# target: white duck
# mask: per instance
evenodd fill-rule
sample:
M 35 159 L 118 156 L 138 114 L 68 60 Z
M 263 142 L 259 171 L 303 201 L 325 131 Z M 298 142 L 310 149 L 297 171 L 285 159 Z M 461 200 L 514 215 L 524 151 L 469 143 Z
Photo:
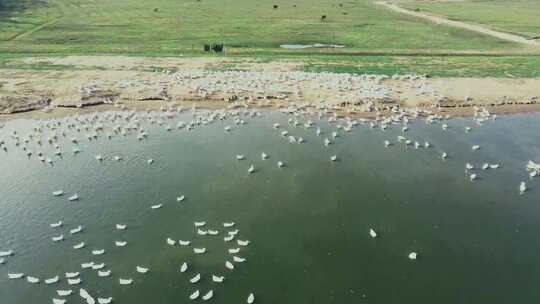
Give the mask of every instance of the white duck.
M 193 248 L 194 253 L 199 254 L 204 254 L 206 252 L 206 248 Z
M 122 285 L 130 285 L 134 282 L 133 281 L 132 279 L 127 279 L 119 278 L 119 284 Z
M 156 210 L 161 208 L 162 206 L 162 204 L 154 204 L 156 205 L 152 205 L 151 208 L 151 209 Z
M 105 249 L 99 249 L 97 250 L 92 250 L 92 254 L 95 255 L 101 255 L 105 253 Z
M 112 297 L 107 297 L 109 298 L 98 298 L 98 303 L 101 304 L 108 304 L 112 303 L 113 299 Z
M 65 297 L 65 296 L 69 296 L 74 292 L 71 290 L 57 290 L 57 291 L 58 296 Z
M 50 278 L 44 280 L 45 284 L 50 285 L 50 284 L 54 284 L 58 282 L 59 282 L 59 277 L 57 274 L 57 276 Z
M 180 271 L 181 272 L 183 273 L 187 271 L 188 267 L 188 265 L 185 261 L 181 266 Z
M 196 290 L 196 291 L 192 293 L 189 297 L 190 300 L 194 300 L 198 298 L 200 293 L 199 290 Z
M 519 188 L 520 194 L 521 195 L 523 195 L 527 190 L 526 183 L 522 181 L 520 184 Z
M 24 277 L 24 273 L 8 273 L 8 279 L 12 280 L 15 279 L 22 279 Z
M 83 228 L 81 227 L 83 226 L 78 226 L 78 227 L 71 229 L 70 232 L 72 234 L 76 234 L 81 232 Z
M 208 291 L 204 296 L 203 294 L 202 298 L 205 302 L 206 301 L 212 298 L 213 296 L 213 290 Z
M 35 277 L 29 276 L 26 277 L 28 283 L 34 284 L 38 284 L 40 281 L 40 279 Z
M 253 292 L 252 294 L 251 292 L 248 296 L 247 300 L 245 301 L 249 304 L 250 304 L 254 303 L 255 299 Z
M 246 241 L 241 240 L 237 240 L 237 244 L 241 246 L 248 246 L 250 242 L 251 241 L 246 240 Z
M 232 248 L 228 249 L 229 254 L 236 254 L 240 252 L 240 248 Z
M 85 245 L 85 244 L 86 243 L 83 242 L 79 243 L 73 246 L 73 249 L 78 250 L 78 249 L 82 249 Z
M 55 223 L 51 223 L 50 226 L 52 228 L 58 228 L 62 226 L 63 224 L 63 222 L 61 221 L 59 221 Z
M 127 241 L 115 241 L 115 246 L 118 247 L 125 247 L 127 245 Z

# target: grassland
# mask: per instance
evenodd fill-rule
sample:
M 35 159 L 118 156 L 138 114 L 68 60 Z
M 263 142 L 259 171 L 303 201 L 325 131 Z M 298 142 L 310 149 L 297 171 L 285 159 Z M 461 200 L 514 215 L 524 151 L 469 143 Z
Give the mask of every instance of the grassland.
M 435 77 L 485 77 L 508 78 L 540 78 L 540 56 L 394 56 L 384 55 L 374 56 L 324 55 L 280 55 L 257 57 L 246 57 L 238 55 L 226 57 L 226 62 L 207 64 L 202 64 L 196 67 L 216 71 L 230 70 L 235 71 L 248 71 L 255 66 L 260 65 L 280 66 L 284 63 L 295 66 L 295 70 L 313 72 L 325 72 L 363 74 L 377 74 L 390 76 L 396 74 L 423 74 Z M 0 55 L 0 69 L 49 71 L 90 70 L 108 70 L 101 65 L 77 66 L 66 64 L 52 64 L 46 60 L 26 62 L 22 56 L 4 56 Z M 123 67 L 131 70 L 152 71 L 176 71 L 178 68 L 172 59 L 170 64 L 163 64 L 159 66 L 152 65 Z M 210 59 L 196 57 L 191 57 L 194 61 Z M 149 63 L 152 59 L 145 56 Z
M 64 67 L 41 64 L 21 64 L 16 58 L 31 56 L 116 55 L 164 57 L 171 56 L 222 56 L 270 61 L 288 60 L 302 62 L 303 70 L 381 74 L 415 73 L 445 76 L 539 77 L 540 63 L 540 50 L 461 29 L 438 25 L 423 20 L 393 12 L 375 4 L 370 0 L 199 0 L 0 0 L 0 68 L 41 69 L 59 70 Z M 505 18 L 502 0 L 476 2 L 430 3 L 413 0 L 402 0 L 401 5 L 429 10 L 441 7 L 468 15 L 478 23 L 485 19 L 472 17 L 477 14 L 490 21 L 491 11 L 481 12 L 481 6 L 491 4 L 497 6 L 497 18 Z M 535 34 L 540 24 L 530 13 L 518 18 L 529 2 L 535 9 L 540 7 L 534 0 L 517 0 L 507 5 L 508 19 L 504 29 L 530 35 Z M 343 49 L 284 50 L 278 47 L 282 44 L 322 43 L 346 45 Z M 218 55 L 201 52 L 203 44 L 221 42 L 226 46 L 225 54 Z M 463 5 L 479 7 L 470 11 L 460 9 Z M 321 15 L 327 15 L 326 21 L 321 22 Z
M 231 52 L 280 52 L 279 45 L 295 43 L 322 43 L 347 45 L 346 49 L 335 52 L 379 51 L 400 52 L 505 51 L 523 51 L 522 46 L 464 30 L 441 26 L 389 11 L 374 4 L 369 0 L 342 1 L 334 0 L 264 0 L 260 1 L 244 0 L 113 0 L 49 0 L 47 4 L 38 3 L 24 10 L 19 10 L 0 20 L 0 52 L 18 53 L 79 54 L 99 54 L 108 53 L 159 55 L 174 55 L 183 52 L 193 53 L 201 50 L 204 43 L 223 42 Z M 321 15 L 327 15 L 326 21 L 321 22 Z M 274 10 L 273 5 L 280 6 Z
M 408 0 L 400 0 L 399 4 L 403 7 L 411 9 L 419 9 L 422 11 L 446 17 L 450 19 L 481 24 L 497 30 L 509 32 L 530 38 L 540 37 L 540 1 L 536 0 L 494 0 L 474 1 L 470 0 L 462 1 L 430 1 Z
M 529 78 L 540 77 L 540 57 L 535 56 L 529 57 L 515 57 L 507 56 L 501 57 L 479 56 L 378 56 L 361 57 L 352 56 L 348 57 L 324 57 L 319 60 L 307 60 L 304 70 L 315 72 L 329 72 L 363 74 L 363 73 L 388 75 L 401 74 L 411 74 L 428 75 L 436 77 L 486 77 L 509 78 Z

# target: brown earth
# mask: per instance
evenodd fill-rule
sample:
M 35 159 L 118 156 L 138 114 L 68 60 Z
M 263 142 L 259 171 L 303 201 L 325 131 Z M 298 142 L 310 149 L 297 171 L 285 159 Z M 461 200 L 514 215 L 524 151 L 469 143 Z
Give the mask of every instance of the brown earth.
M 333 74 L 328 73 L 318 74 L 299 72 L 299 62 L 275 61 L 270 63 L 220 58 L 166 58 L 106 57 L 91 57 L 39 58 L 20 59 L 26 63 L 45 62 L 63 67 L 57 70 L 3 69 L 0 74 L 0 113 L 4 119 L 15 113 L 37 110 L 47 110 L 31 113 L 35 116 L 44 117 L 77 111 L 83 111 L 90 106 L 92 110 L 113 108 L 111 104 L 123 104 L 131 108 L 144 109 L 158 109 L 171 101 L 189 108 L 193 106 L 217 108 L 228 106 L 235 101 L 248 102 L 256 106 L 284 107 L 292 103 L 308 102 L 315 106 L 325 105 L 345 113 L 356 113 L 362 116 L 373 116 L 373 112 L 390 105 L 398 105 L 404 107 L 424 107 L 442 110 L 450 114 L 465 115 L 472 112 L 471 106 L 489 106 L 493 112 L 512 112 L 535 111 L 540 110 L 540 79 L 460 78 L 436 78 L 408 77 L 395 79 L 386 77 Z M 233 64 L 236 71 L 241 66 L 241 71 L 225 72 Z M 342 82 L 351 83 L 349 87 Z

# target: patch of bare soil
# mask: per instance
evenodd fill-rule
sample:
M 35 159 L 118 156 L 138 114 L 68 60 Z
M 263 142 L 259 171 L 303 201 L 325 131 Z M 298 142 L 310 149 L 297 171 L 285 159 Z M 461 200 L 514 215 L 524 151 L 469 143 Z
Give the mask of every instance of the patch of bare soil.
M 235 59 L 220 57 L 208 57 L 200 58 L 192 57 L 188 58 L 170 57 L 165 58 L 149 57 L 109 56 L 69 56 L 65 57 L 51 57 L 47 58 L 43 57 L 27 58 L 21 59 L 19 63 L 32 64 L 43 63 L 53 65 L 70 66 L 76 68 L 95 68 L 111 70 L 167 70 L 186 69 L 233 69 L 246 70 L 269 71 L 287 71 L 298 67 L 300 63 L 285 60 L 268 62 L 262 62 L 255 59 Z
M 75 68 L 58 71 L 17 69 L 4 69 L 0 74 L 0 115 L 37 110 L 41 110 L 38 117 L 44 117 L 94 109 L 111 109 L 113 104 L 121 104 L 137 109 L 158 109 L 171 102 L 188 107 L 193 106 L 211 108 L 225 107 L 238 101 L 261 107 L 285 107 L 294 103 L 309 103 L 317 107 L 323 106 L 345 113 L 369 117 L 382 108 L 395 105 L 403 107 L 425 107 L 459 115 L 472 112 L 471 106 L 488 106 L 494 112 L 536 111 L 540 109 L 540 79 L 456 78 L 427 78 L 419 76 L 393 77 L 374 75 L 324 74 L 298 72 L 298 63 L 284 62 L 262 63 L 252 60 L 242 61 L 220 58 L 165 58 L 101 57 L 81 57 L 22 59 L 26 62 L 36 63 L 46 59 L 49 64 L 69 65 Z M 242 68 L 228 69 L 231 65 Z M 168 68 L 160 70 L 156 66 Z

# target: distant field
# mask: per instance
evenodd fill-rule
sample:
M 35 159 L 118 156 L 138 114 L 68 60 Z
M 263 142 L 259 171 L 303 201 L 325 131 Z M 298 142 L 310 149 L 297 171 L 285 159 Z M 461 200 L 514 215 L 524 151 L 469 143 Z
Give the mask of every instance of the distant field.
M 223 42 L 230 52 L 247 53 L 279 52 L 280 44 L 311 43 L 343 44 L 348 47 L 334 52 L 448 52 L 465 51 L 518 52 L 524 50 L 523 46 L 464 30 L 438 25 L 389 11 L 366 0 L 341 1 L 333 0 L 156 0 L 51 0 L 44 2 L 25 0 L 27 9 L 7 8 L 0 15 L 0 52 L 14 54 L 98 54 L 177 55 L 181 53 L 199 53 L 205 43 Z M 321 22 L 321 15 L 327 15 L 326 21 Z M 12 3 L 17 0 L 0 0 Z M 275 10 L 272 5 L 279 5 Z
M 447 76 L 540 77 L 540 50 L 461 29 L 436 24 L 391 11 L 368 0 L 150 0 L 0 0 L 0 69 L 16 58 L 27 56 L 64 56 L 77 54 L 98 55 L 108 54 L 141 56 L 209 56 L 201 51 L 205 43 L 225 43 L 226 49 L 225 57 L 254 58 L 261 61 L 286 60 L 302 61 L 304 70 L 379 74 L 414 73 Z M 491 27 L 534 37 L 540 30 L 540 18 L 535 18 L 540 9 L 540 1 L 532 0 L 440 1 L 394 0 L 401 6 L 447 16 L 451 18 L 485 24 Z M 341 44 L 347 47 L 342 49 L 283 50 L 278 47 L 282 44 L 308 44 L 312 43 Z M 8 65 L 28 69 L 61 69 L 62 66 L 35 65 Z M 479 52 L 504 56 L 502 57 L 477 56 Z M 321 15 L 326 15 L 326 20 L 322 23 Z M 433 57 L 429 54 L 443 55 Z
M 540 78 L 540 56 L 399 56 L 382 55 L 378 56 L 318 55 L 294 56 L 277 54 L 273 56 L 259 57 L 230 56 L 218 58 L 192 57 L 183 59 L 193 61 L 187 68 L 202 68 L 214 71 L 249 71 L 254 67 L 259 70 L 262 66 L 312 72 L 322 72 L 390 75 L 399 74 L 423 74 L 435 77 L 485 77 L 508 78 Z M 120 56 L 106 57 L 103 62 L 100 57 L 92 57 L 97 65 L 75 65 L 86 59 L 71 60 L 72 64 L 53 64 L 44 58 L 38 62 L 25 57 L 0 55 L 0 70 L 6 69 L 54 71 L 77 70 L 99 70 L 116 69 L 107 66 L 104 62 L 108 62 L 113 58 L 117 58 L 117 62 L 122 69 L 148 71 L 176 71 L 179 66 L 174 63 L 175 57 L 156 58 L 152 57 Z M 149 64 L 154 59 L 172 60 L 168 63 L 161 63 L 156 66 Z M 141 63 L 139 64 L 126 64 L 127 57 Z M 219 63 L 211 59 L 225 61 Z M 143 59 L 148 61 L 143 64 Z
M 509 78 L 540 78 L 540 56 L 524 57 L 506 57 L 448 56 L 434 57 L 420 56 L 369 56 L 365 57 L 359 56 L 342 56 L 338 57 L 326 56 L 317 58 L 320 60 L 308 60 L 303 69 L 312 72 L 335 72 L 340 73 L 393 75 L 394 74 L 409 74 L 428 75 L 436 77 L 486 77 Z
M 530 38 L 540 36 L 540 1 L 536 0 L 490 0 L 476 1 L 472 0 L 456 1 L 432 1 L 410 0 L 401 0 L 397 2 L 403 7 L 411 9 L 419 8 L 420 10 L 438 15 L 445 16 L 450 19 L 483 24 L 492 28 L 521 35 Z

